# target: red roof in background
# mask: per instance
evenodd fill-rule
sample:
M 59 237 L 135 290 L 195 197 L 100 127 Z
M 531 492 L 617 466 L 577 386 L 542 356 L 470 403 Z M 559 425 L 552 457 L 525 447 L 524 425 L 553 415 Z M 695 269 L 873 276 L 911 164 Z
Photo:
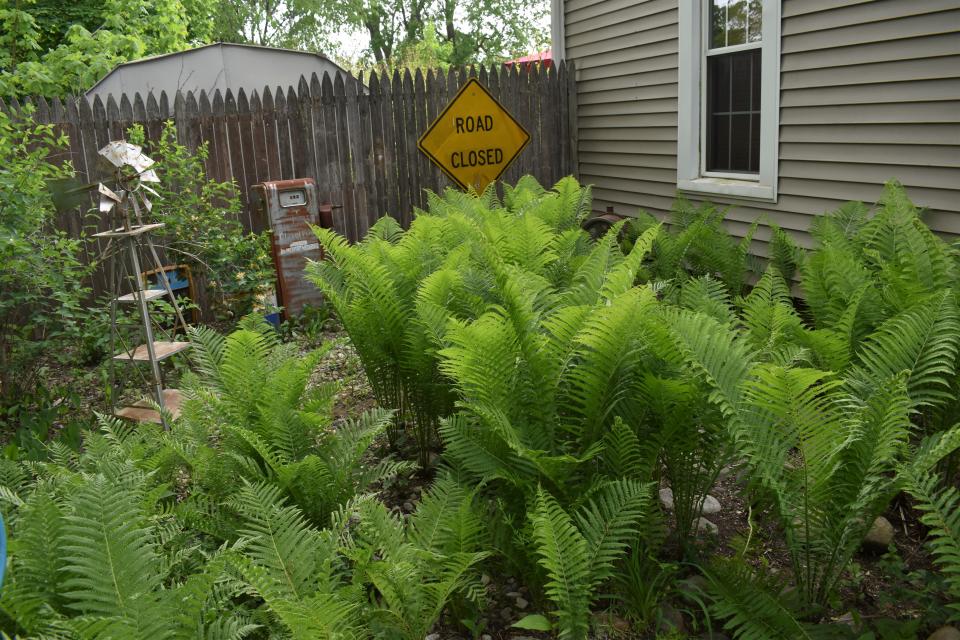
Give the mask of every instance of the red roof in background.
M 539 62 L 545 66 L 552 66 L 552 49 L 546 49 L 548 50 L 524 56 L 511 60 L 505 62 L 504 65 L 509 66 L 516 64 L 520 64 L 531 65 Z

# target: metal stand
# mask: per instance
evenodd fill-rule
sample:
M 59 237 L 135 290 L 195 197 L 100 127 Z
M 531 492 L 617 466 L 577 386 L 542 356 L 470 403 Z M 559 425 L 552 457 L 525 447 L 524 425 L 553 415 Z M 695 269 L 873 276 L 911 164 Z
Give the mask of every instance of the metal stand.
M 118 340 L 124 349 L 111 358 L 110 379 L 112 391 L 111 408 L 118 417 L 136 421 L 158 423 L 169 429 L 166 416 L 178 417 L 180 408 L 180 395 L 177 389 L 165 389 L 159 362 L 190 347 L 190 342 L 174 340 L 178 329 L 186 330 L 187 325 L 175 298 L 150 235 L 152 231 L 163 227 L 162 223 L 132 225 L 127 222 L 124 227 L 95 234 L 94 237 L 106 239 L 108 243 L 110 281 L 113 294 L 110 307 L 111 335 L 111 352 L 115 352 Z M 149 363 L 151 396 L 129 406 L 116 409 L 115 405 L 118 388 L 114 366 L 117 361 L 132 363 Z M 118 311 L 121 304 L 136 305 L 140 319 L 140 329 L 145 342 L 132 348 L 126 345 L 118 323 Z M 174 310 L 176 319 L 167 340 L 155 339 L 154 323 L 151 318 L 149 301 L 165 297 Z M 142 249 L 158 270 L 158 280 L 162 281 L 163 289 L 146 289 L 140 259 Z M 159 411 L 152 407 L 153 402 L 159 407 Z M 110 252 L 110 245 L 114 245 L 114 251 Z M 123 293 L 129 287 L 129 292 Z

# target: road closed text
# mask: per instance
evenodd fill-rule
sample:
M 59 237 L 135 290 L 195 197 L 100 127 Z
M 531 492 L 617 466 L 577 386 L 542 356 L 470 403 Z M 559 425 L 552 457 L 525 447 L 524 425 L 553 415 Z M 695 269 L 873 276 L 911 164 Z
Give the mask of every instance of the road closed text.
M 485 149 L 464 151 L 454 151 L 451 155 L 451 166 L 454 168 L 472 167 L 502 164 L 504 157 L 503 150 L 499 148 L 489 148 Z

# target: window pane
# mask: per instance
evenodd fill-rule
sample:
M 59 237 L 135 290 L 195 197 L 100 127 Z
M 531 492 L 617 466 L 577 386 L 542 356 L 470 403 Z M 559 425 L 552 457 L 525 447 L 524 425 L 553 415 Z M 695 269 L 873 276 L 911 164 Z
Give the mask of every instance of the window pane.
M 750 171 L 759 172 L 760 146 L 760 114 L 751 114 L 751 148 Z
M 732 46 L 746 43 L 746 33 L 747 21 L 746 0 L 730 0 L 727 4 L 727 46 Z
M 755 172 L 759 171 L 760 75 L 761 50 L 754 49 L 747 51 L 709 56 L 707 60 L 707 111 L 706 115 L 707 137 L 706 170 L 711 171 L 738 172 Z
M 727 0 L 711 0 L 710 7 L 710 19 L 711 31 L 710 48 L 718 48 L 726 46 L 726 10 Z
M 750 42 L 756 42 L 761 40 L 762 26 L 762 0 L 749 0 L 747 23 L 748 21 L 747 40 Z
M 731 78 L 730 82 L 731 90 L 731 111 L 750 111 L 752 100 L 752 56 L 730 56 L 731 74 Z
M 732 117 L 730 139 L 730 170 L 741 171 L 752 171 L 750 160 L 751 141 L 750 136 L 751 132 L 750 121 L 751 116 L 748 114 L 734 114 Z
M 757 42 L 761 40 L 762 22 L 762 0 L 710 0 L 710 48 L 721 48 L 727 46 L 741 45 L 750 42 Z

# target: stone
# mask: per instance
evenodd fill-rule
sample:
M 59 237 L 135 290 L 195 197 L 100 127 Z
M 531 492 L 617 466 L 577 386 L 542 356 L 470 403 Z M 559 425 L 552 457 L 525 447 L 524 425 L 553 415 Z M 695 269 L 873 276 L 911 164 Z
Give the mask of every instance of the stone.
M 665 510 L 672 511 L 674 508 L 674 501 L 672 489 L 668 487 L 659 490 L 659 496 L 661 504 Z
M 612 616 L 612 625 L 614 629 L 620 633 L 627 633 L 631 630 L 631 626 L 630 622 L 625 619 L 618 616 Z
M 666 634 L 672 631 L 685 635 L 685 625 L 682 613 L 679 611 L 668 602 L 661 603 L 659 619 L 657 625 L 658 632 Z
M 489 584 L 491 580 L 490 576 L 486 574 L 482 574 L 481 577 L 481 584 L 485 586 Z
M 480 636 L 480 640 L 493 640 L 492 636 L 488 634 L 483 634 Z
M 612 629 L 620 634 L 624 634 L 629 632 L 631 628 L 630 622 L 614 614 L 607 612 L 599 612 L 594 614 L 594 618 L 598 627 Z M 604 637 L 602 634 L 596 637 Z
M 440 638 L 440 634 L 438 633 L 432 633 L 428 635 L 426 635 L 424 640 L 439 640 Z
M 525 610 L 529 606 L 529 602 L 521 596 L 516 596 L 515 603 L 516 607 L 520 610 Z
M 404 502 L 402 506 L 402 509 L 406 512 L 412 512 L 414 509 L 412 503 L 408 502 Z
M 520 593 L 517 591 L 510 591 L 505 594 L 506 597 L 511 598 L 516 598 L 520 596 Z
M 943 626 L 934 631 L 933 633 L 928 636 L 927 640 L 960 640 L 960 630 L 952 626 Z
M 718 526 L 706 518 L 701 517 L 696 520 L 696 528 L 699 533 L 707 533 L 716 536 L 719 532 Z
M 880 515 L 874 522 L 863 541 L 864 548 L 876 552 L 885 552 L 893 541 L 894 535 L 894 529 L 891 523 L 884 517 Z
M 706 495 L 701 510 L 702 515 L 709 515 L 719 513 L 722 507 L 719 501 L 713 495 Z
M 505 621 L 511 620 L 513 616 L 513 610 L 509 607 L 505 607 L 501 609 L 500 614 L 501 618 Z
M 685 600 L 692 603 L 697 604 L 702 596 L 703 592 L 707 589 L 708 585 L 707 579 L 701 575 L 694 575 L 690 577 L 682 580 L 677 583 L 679 588 L 679 596 Z

